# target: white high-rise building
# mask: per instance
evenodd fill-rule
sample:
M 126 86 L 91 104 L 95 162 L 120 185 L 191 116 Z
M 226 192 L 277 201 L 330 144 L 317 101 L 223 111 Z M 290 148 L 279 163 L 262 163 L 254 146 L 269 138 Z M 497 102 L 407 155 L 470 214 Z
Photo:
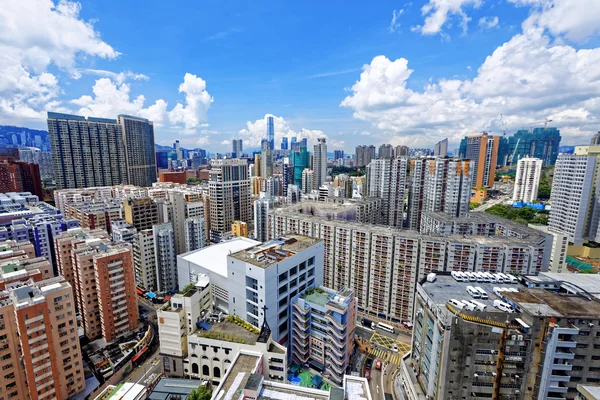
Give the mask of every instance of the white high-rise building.
M 205 235 L 205 219 L 202 217 L 190 217 L 185 220 L 185 247 L 187 252 L 203 248 L 207 245 Z
M 317 190 L 325 183 L 327 174 L 327 147 L 325 138 L 319 138 L 317 143 L 314 147 L 313 168 L 314 172 L 314 176 L 313 189 Z
M 269 198 L 265 198 L 254 201 L 254 235 L 255 239 L 261 242 L 267 241 L 268 235 L 268 227 L 267 222 L 268 218 L 268 214 L 273 205 L 273 201 Z
M 367 197 L 372 197 L 381 198 L 383 203 L 383 217 L 382 222 L 387 225 L 394 226 L 399 228 L 403 228 L 404 201 L 407 179 L 406 175 L 407 169 L 407 158 L 394 158 L 392 159 L 373 159 L 367 168 L 366 181 L 367 188 L 366 193 Z
M 176 291 L 178 284 L 177 269 L 175 247 L 175 240 L 173 226 L 169 223 L 165 224 L 157 225 L 153 226 L 153 232 L 155 248 L 155 256 L 157 283 L 157 291 L 161 293 L 168 293 Z
M 543 160 L 536 158 L 523 158 L 518 161 L 512 202 L 534 202 L 537 198 L 538 190 L 541 174 L 543 164 Z
M 147 229 L 136 233 L 133 238 L 133 254 L 135 274 L 136 284 L 141 287 L 149 291 L 153 291 L 157 288 L 156 265 L 154 239 L 154 237 L 152 229 Z
M 308 194 L 312 192 L 314 185 L 314 171 L 309 169 L 304 169 L 302 173 L 302 191 L 304 194 Z
M 549 217 L 548 226 L 553 229 L 564 232 L 569 236 L 569 241 L 577 245 L 581 245 L 585 239 L 596 236 L 598 224 L 593 214 L 592 201 L 596 186 L 595 178 L 597 171 L 598 159 L 597 155 L 588 155 L 587 150 L 581 149 L 580 154 L 559 154 L 555 167 L 550 202 L 552 206 Z M 589 146 L 578 146 L 578 148 L 587 148 Z

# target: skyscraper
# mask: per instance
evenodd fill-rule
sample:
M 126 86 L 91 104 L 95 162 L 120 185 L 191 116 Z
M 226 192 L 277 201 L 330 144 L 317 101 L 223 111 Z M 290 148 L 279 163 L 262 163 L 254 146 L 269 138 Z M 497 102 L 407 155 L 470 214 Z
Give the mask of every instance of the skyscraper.
M 324 184 L 326 180 L 327 172 L 327 153 L 326 138 L 318 138 L 318 143 L 314 147 L 314 183 L 313 187 L 318 190 L 320 186 Z
M 54 175 L 58 189 L 73 188 L 83 188 L 97 186 L 109 186 L 127 183 L 127 166 L 122 126 L 113 119 L 96 118 L 48 112 L 48 129 L 54 167 Z
M 309 194 L 314 188 L 314 171 L 310 169 L 306 168 L 305 168 L 302 173 L 302 192 L 306 194 Z
M 157 286 L 156 266 L 155 253 L 154 238 L 152 229 L 145 229 L 134 234 L 133 245 L 133 251 L 136 285 L 149 291 L 157 291 Z
M 358 167 L 363 167 L 369 164 L 371 160 L 375 158 L 375 146 L 371 145 L 370 146 L 363 145 L 357 146 L 355 151 L 356 165 Z
M 265 198 L 254 201 L 254 237 L 257 241 L 264 242 L 268 241 L 268 214 L 270 210 L 273 206 L 273 200 L 268 198 Z
M 0 193 L 17 192 L 29 192 L 43 199 L 43 192 L 39 168 L 39 165 L 33 163 L 18 161 L 6 161 L 4 162 L 0 162 Z
M 406 183 L 407 161 L 405 158 L 386 158 L 382 159 L 375 159 L 367 166 L 366 181 L 366 185 L 367 189 L 366 193 L 368 197 L 374 197 L 382 199 L 383 214 L 382 223 L 399 228 L 403 227 L 404 200 Z
M 465 137 L 461 143 L 461 153 L 459 157 L 471 160 L 474 173 L 473 187 L 477 189 L 482 188 L 493 188 L 495 175 L 500 137 L 498 136 L 492 136 L 485 132 L 478 135 Z
M 378 158 L 393 158 L 394 154 L 394 150 L 391 144 L 383 144 L 379 147 Z
M 425 170 L 425 178 L 423 202 L 422 212 L 442 212 L 451 218 L 458 218 L 467 216 L 470 204 L 473 173 L 470 160 L 435 159 L 427 162 L 427 167 Z
M 156 172 L 156 160 L 153 123 L 147 119 L 125 115 L 119 115 L 117 119 L 122 128 L 125 149 L 128 183 L 137 186 L 148 187 L 157 181 Z
M 242 139 L 233 139 L 232 142 L 232 157 L 235 158 L 240 158 L 243 152 L 243 143 Z
M 153 230 L 157 287 L 158 293 L 172 293 L 178 289 L 177 265 L 175 249 L 175 240 L 173 226 L 169 223 L 154 225 L 152 229 Z
M 344 151 L 342 150 L 334 150 L 334 160 L 343 159 L 344 157 Z
M 406 146 L 402 145 L 398 145 L 395 149 L 395 157 L 398 157 L 409 156 L 409 153 L 410 149 Z
M 513 194 L 513 202 L 523 201 L 524 202 L 532 202 L 537 200 L 538 189 L 541 175 L 542 165 L 542 160 L 535 158 L 523 158 L 518 161 Z
M 577 149 L 586 148 L 589 146 L 577 146 L 576 150 L 578 154 L 562 154 L 558 156 L 555 167 L 550 202 L 552 206 L 549 217 L 548 226 L 553 229 L 569 234 L 569 241 L 577 245 L 581 245 L 585 239 L 597 237 L 598 220 L 594 217 L 593 196 L 597 187 L 595 178 L 598 167 L 598 158 L 596 154 L 590 155 L 577 151 Z
M 285 135 L 282 139 L 281 146 L 281 150 L 288 150 L 288 139 Z
M 301 147 L 297 150 L 294 150 L 291 156 L 294 171 L 293 176 L 294 176 L 293 183 L 299 187 L 302 187 L 302 175 L 304 170 L 310 167 L 310 155 L 308 152 L 306 147 Z
M 213 160 L 210 172 L 209 190 L 210 196 L 210 227 L 211 241 L 217 242 L 222 239 L 223 234 L 230 232 L 232 221 L 239 220 L 248 223 L 250 222 L 251 214 L 250 180 L 248 174 L 248 165 L 245 160 L 233 159 Z
M 448 138 L 445 139 L 436 143 L 434 147 L 434 156 L 445 157 L 447 156 L 448 146 Z
M 272 116 L 268 116 L 270 117 L 267 117 L 267 142 L 268 140 L 270 150 L 274 150 L 275 149 L 274 142 L 274 119 Z
M 556 128 L 536 128 L 532 130 L 519 130 L 512 136 L 508 138 L 508 147 L 507 152 L 508 164 L 512 165 L 516 165 L 519 159 L 530 157 L 542 159 L 543 167 L 554 165 L 558 156 L 558 149 L 560 145 L 561 138 L 560 131 Z

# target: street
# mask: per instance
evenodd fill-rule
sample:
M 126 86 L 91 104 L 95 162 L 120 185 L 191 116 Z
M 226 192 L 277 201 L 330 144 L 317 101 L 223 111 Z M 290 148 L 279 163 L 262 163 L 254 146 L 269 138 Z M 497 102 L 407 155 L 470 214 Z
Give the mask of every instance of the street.
M 145 362 L 136 368 L 133 372 L 125 381 L 132 382 L 137 382 L 149 376 L 153 373 L 160 373 L 161 369 L 161 362 L 159 354 L 159 348 L 157 348 L 153 355 L 148 358 Z M 139 382 L 142 384 L 144 382 Z

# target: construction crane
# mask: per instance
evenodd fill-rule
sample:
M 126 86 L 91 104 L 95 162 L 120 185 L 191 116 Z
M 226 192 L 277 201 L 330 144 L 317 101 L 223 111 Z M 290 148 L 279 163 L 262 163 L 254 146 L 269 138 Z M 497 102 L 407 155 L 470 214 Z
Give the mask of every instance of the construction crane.
M 554 121 L 551 119 L 546 118 L 544 121 L 536 121 L 529 124 L 531 126 L 538 124 L 544 123 L 544 132 L 547 128 L 548 123 Z
M 503 119 L 503 115 L 501 112 L 500 117 L 500 121 L 502 125 L 503 129 L 503 136 L 506 136 L 507 134 L 507 127 L 505 121 Z

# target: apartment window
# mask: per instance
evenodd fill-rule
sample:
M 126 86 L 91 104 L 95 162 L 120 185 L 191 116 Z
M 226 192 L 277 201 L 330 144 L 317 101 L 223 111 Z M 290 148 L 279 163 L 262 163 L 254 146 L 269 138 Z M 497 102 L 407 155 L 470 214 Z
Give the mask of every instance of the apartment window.
M 280 274 L 278 278 L 278 282 L 280 283 L 286 280 L 288 275 L 287 272 L 283 272 L 285 273 Z
M 314 265 L 315 261 L 315 257 L 314 256 L 308 259 L 308 266 L 310 266 Z
M 298 274 L 297 273 L 297 267 L 292 267 L 289 272 L 290 276 Z

